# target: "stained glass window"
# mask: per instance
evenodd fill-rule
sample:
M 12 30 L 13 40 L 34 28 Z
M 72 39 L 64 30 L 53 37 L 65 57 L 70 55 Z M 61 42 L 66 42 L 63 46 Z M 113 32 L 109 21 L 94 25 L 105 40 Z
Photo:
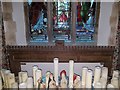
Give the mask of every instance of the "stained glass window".
M 29 32 L 29 36 L 28 36 L 30 40 L 29 41 L 33 43 L 39 43 L 45 45 L 46 43 L 51 45 L 54 45 L 54 42 L 57 40 L 63 40 L 67 45 L 70 44 L 82 45 L 84 44 L 88 45 L 90 41 L 90 45 L 95 44 L 96 44 L 96 35 L 97 31 L 96 30 L 97 26 L 96 26 L 98 21 L 99 15 L 99 3 L 95 2 L 95 0 L 88 0 L 91 2 L 84 2 L 83 0 L 79 0 L 79 2 L 72 2 L 72 0 L 52 0 L 52 2 L 48 2 L 48 0 L 42 0 L 45 2 L 33 2 L 33 0 L 28 0 L 28 2 L 27 4 L 29 8 L 29 11 L 28 9 L 29 14 L 28 16 L 26 14 L 26 18 L 29 16 L 29 20 L 26 25 L 27 25 L 31 28 L 26 27 L 30 30 L 27 31 L 28 34 Z M 29 22 L 29 26 L 28 24 Z M 40 43 L 41 41 L 42 43 Z M 45 43 L 43 43 L 44 41 Z
M 52 15 L 53 23 L 53 41 L 58 40 L 64 40 L 66 42 L 70 42 L 71 40 L 71 33 L 70 35 L 71 31 L 70 28 L 71 30 L 71 23 L 70 25 L 71 21 L 71 5 L 70 0 L 68 3 L 68 0 L 61 0 L 63 1 L 59 0 L 55 0 L 55 2 L 53 2 L 53 11 Z
M 29 4 L 29 15 L 30 29 L 31 38 L 30 42 L 48 42 L 47 26 L 47 3 L 45 2 L 31 2 L 27 3 Z
M 93 1 L 95 0 L 91 0 L 91 2 L 78 2 L 77 5 L 76 10 L 77 8 L 76 13 L 77 13 L 76 16 L 77 14 L 76 19 L 76 41 L 79 42 L 94 42 L 94 39 L 93 39 L 95 32 L 95 16 L 96 6 L 96 2 Z

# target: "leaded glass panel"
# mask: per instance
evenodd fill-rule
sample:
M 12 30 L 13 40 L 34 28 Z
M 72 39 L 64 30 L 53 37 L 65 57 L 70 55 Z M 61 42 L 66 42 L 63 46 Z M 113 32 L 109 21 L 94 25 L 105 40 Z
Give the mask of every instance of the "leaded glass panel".
M 55 0 L 55 2 L 53 2 L 53 11 L 52 15 L 53 21 L 53 41 L 58 40 L 64 40 L 66 42 L 70 42 L 71 40 L 71 29 L 70 31 L 71 27 L 71 3 L 67 1 L 69 0 L 61 0 L 63 1 L 59 0 Z
M 78 2 L 77 5 L 76 10 L 77 8 L 76 13 L 77 13 L 76 16 L 77 14 L 76 19 L 76 41 L 79 42 L 94 42 L 94 39 L 93 39 L 95 32 L 95 16 L 96 6 L 96 2 L 93 1 L 95 0 L 91 0 L 91 2 Z
M 29 1 L 29 16 L 30 28 L 31 40 L 29 41 L 34 42 L 48 42 L 47 26 L 47 2 L 32 2 L 30 3 Z

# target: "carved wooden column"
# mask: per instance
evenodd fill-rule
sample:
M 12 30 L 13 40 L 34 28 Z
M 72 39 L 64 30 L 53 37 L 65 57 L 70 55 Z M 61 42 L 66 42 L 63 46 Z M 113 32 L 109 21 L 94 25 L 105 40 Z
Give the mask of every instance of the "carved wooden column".
M 117 69 L 120 70 L 120 13 L 119 14 L 118 32 L 117 32 L 118 37 L 117 37 L 118 38 L 118 44 L 117 43 L 118 51 L 119 51 L 118 53 L 118 60 L 117 60 Z M 120 4 L 120 3 L 119 3 Z M 119 6 L 120 6 L 120 5 Z
M 116 36 L 115 40 L 116 38 L 115 42 L 116 40 L 115 44 L 115 48 L 113 57 L 113 61 L 112 66 L 113 66 L 112 71 L 116 69 L 119 69 L 120 71 L 120 21 L 119 10 L 118 11 L 118 18 L 117 16 L 118 22 L 118 26 L 116 26 L 117 30 L 116 32 Z M 116 2 L 115 5 L 116 5 L 116 9 L 119 9 L 119 8 L 120 4 L 119 6 L 120 3 Z M 113 24 L 112 26 L 114 27 Z M 114 19 L 115 19 L 115 18 L 114 17 Z
M 1 1 L 0 3 L 0 70 L 2 67 L 2 20 L 1 7 Z
M 2 4 L 0 0 L 0 69 L 5 68 L 9 68 L 7 66 L 7 62 L 5 52 L 5 35 L 3 25 L 3 21 L 2 8 Z
M 120 72 L 120 2 L 120 0 L 118 4 L 119 4 L 118 6 L 119 8 L 119 16 L 118 29 L 118 43 L 119 47 L 118 45 L 119 49 L 118 59 L 117 70 L 118 68 Z

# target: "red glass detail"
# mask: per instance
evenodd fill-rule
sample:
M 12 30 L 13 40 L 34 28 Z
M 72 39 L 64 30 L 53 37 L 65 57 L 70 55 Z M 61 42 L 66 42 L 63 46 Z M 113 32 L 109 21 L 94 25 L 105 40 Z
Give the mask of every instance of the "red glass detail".
M 63 72 L 64 73 L 66 77 L 66 71 L 64 70 L 63 69 L 60 73 L 60 75 L 61 77 Z
M 65 13 L 64 11 L 60 17 L 60 22 L 64 22 L 67 21 L 67 17 Z
M 82 18 L 80 12 L 81 14 L 81 4 L 78 4 L 77 9 L 77 22 L 82 22 Z

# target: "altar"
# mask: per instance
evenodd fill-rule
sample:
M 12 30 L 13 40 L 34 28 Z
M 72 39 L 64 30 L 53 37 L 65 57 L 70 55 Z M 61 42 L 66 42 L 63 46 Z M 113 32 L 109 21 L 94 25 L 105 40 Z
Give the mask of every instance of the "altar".
M 16 77 L 14 72 L 11 72 L 11 70 L 3 69 L 0 71 L 1 75 L 0 80 L 0 89 L 2 86 L 1 82 L 2 82 L 3 79 L 3 88 L 14 88 L 18 89 L 25 88 L 23 89 L 32 88 L 37 88 L 35 89 L 45 88 L 49 90 L 50 89 L 60 89 L 64 88 L 65 89 L 70 88 L 75 89 L 86 88 L 97 89 L 95 88 L 105 89 L 114 88 L 119 89 L 119 72 L 118 70 L 114 70 L 111 77 L 108 74 L 108 67 L 104 67 L 106 66 L 99 64 L 101 63 L 75 63 L 74 60 L 69 60 L 69 63 L 59 63 L 59 58 L 54 58 L 52 63 L 43 63 L 37 62 L 33 63 L 29 62 L 21 62 L 21 71 L 19 71 L 17 76 Z M 2 78 L 2 80 L 1 81 L 1 76 Z
M 119 71 L 116 70 L 112 71 L 113 65 L 112 67 L 114 51 L 115 47 L 113 46 L 65 46 L 63 43 L 59 42 L 52 46 L 36 46 L 32 45 L 28 46 L 6 46 L 6 51 L 7 59 L 9 62 L 9 70 L 4 70 L 3 68 L 2 73 L 3 77 L 5 76 L 4 84 L 5 84 L 4 88 L 49 88 L 47 89 L 54 88 L 119 88 L 118 80 L 119 76 Z M 17 81 L 16 83 L 15 77 L 17 77 Z M 10 83 L 13 82 L 12 84 Z

